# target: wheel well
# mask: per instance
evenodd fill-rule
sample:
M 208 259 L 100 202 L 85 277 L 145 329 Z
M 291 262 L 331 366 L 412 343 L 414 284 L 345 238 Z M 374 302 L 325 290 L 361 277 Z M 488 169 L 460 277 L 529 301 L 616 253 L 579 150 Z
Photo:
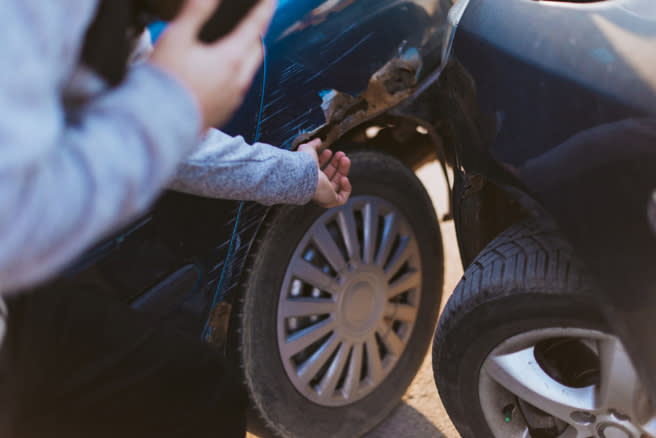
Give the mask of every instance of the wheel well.
M 377 118 L 355 128 L 340 140 L 340 143 L 349 144 L 356 144 L 362 149 L 374 149 L 391 155 L 399 159 L 411 169 L 416 170 L 423 165 L 435 160 L 446 161 L 450 164 L 449 155 L 445 149 L 445 144 L 439 135 L 434 132 L 426 122 L 408 117 L 402 117 L 386 115 Z
M 454 177 L 453 198 L 461 259 L 464 267 L 468 266 L 487 244 L 509 227 L 531 215 L 510 193 L 480 174 L 463 175 L 456 170 Z M 374 149 L 395 156 L 414 171 L 434 160 L 438 160 L 453 168 L 454 159 L 453 150 L 448 142 L 422 121 L 409 117 L 401 117 L 385 115 L 355 128 L 339 141 L 346 145 L 357 145 L 358 149 Z
M 469 266 L 480 252 L 496 237 L 511 226 L 532 215 L 521 203 L 506 190 L 479 174 L 464 174 L 456 172 L 454 184 L 454 196 L 455 221 L 462 264 L 465 269 Z

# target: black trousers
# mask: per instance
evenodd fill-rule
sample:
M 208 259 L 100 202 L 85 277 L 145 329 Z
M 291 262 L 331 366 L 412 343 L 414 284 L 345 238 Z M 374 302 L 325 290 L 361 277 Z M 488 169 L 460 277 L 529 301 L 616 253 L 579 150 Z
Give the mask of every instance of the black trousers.
M 59 282 L 32 293 L 6 299 L 9 312 L 8 329 L 0 351 L 0 438 L 97 438 L 240 437 L 245 437 L 245 415 L 246 399 L 237 372 L 227 365 L 223 357 L 199 339 L 190 338 L 163 324 L 93 291 Z

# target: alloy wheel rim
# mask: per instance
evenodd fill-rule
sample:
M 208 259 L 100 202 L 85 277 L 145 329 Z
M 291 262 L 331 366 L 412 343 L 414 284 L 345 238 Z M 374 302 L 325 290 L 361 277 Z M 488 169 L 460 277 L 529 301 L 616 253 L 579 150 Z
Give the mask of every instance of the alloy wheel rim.
M 633 366 L 620 341 L 614 336 L 595 330 L 572 328 L 549 328 L 530 331 L 510 338 L 493 349 L 482 365 L 479 376 L 479 400 L 486 421 L 495 437 L 528 438 L 537 435 L 546 438 L 644 438 L 656 436 L 656 412 L 643 391 Z
M 415 325 L 420 302 L 422 281 L 421 260 L 416 238 L 402 212 L 387 201 L 375 196 L 353 197 L 345 206 L 327 211 L 313 223 L 296 248 L 287 268 L 280 292 L 277 315 L 278 349 L 287 375 L 294 387 L 306 398 L 322 406 L 344 406 L 358 401 L 379 387 L 395 366 L 405 350 Z

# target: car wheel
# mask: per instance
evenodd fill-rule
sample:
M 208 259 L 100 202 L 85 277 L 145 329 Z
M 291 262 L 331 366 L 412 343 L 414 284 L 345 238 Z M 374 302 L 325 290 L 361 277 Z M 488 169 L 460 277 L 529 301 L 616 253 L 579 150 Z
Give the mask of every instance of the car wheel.
M 326 210 L 310 205 L 299 207 L 284 206 L 274 210 L 263 226 L 252 254 L 240 304 L 236 312 L 239 327 L 236 343 L 250 397 L 256 410 L 272 430 L 283 437 L 306 438 L 354 438 L 362 435 L 382 420 L 399 401 L 415 375 L 428 349 L 437 318 L 443 282 L 443 256 L 440 230 L 430 198 L 414 173 L 393 157 L 375 152 L 350 153 L 352 161 L 351 179 L 354 189 L 351 199 L 344 207 Z
M 654 435 L 656 418 L 640 386 L 632 365 L 619 340 L 611 334 L 601 315 L 592 286 L 565 240 L 552 228 L 531 220 L 511 227 L 488 245 L 468 268 L 445 308 L 437 329 L 433 347 L 433 369 L 438 390 L 449 415 L 463 438 L 580 438 L 645 437 Z

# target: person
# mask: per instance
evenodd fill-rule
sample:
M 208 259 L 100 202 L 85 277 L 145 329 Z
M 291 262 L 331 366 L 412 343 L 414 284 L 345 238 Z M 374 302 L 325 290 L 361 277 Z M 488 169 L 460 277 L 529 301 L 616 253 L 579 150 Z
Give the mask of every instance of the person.
M 351 189 L 347 176 L 350 169 L 350 161 L 343 152 L 337 152 L 334 156 L 330 150 L 324 150 L 319 157 L 318 151 L 323 144 L 319 139 L 300 145 L 297 151 L 304 154 L 292 152 L 264 143 L 248 144 L 242 136 L 233 137 L 217 129 L 210 128 L 202 141 L 187 159 L 180 164 L 168 188 L 172 190 L 212 198 L 255 201 L 266 205 L 281 204 L 305 205 L 311 198 L 317 205 L 327 208 L 343 205 L 349 197 Z M 153 36 L 147 27 L 137 40 L 129 61 L 131 65 L 139 63 L 148 58 L 153 51 Z
M 0 169 L 0 292 L 5 304 L 0 304 L 0 436 L 9 438 L 64 437 L 156 437 L 203 436 L 244 437 L 246 400 L 238 378 L 223 357 L 197 338 L 189 338 L 158 321 L 153 321 L 98 292 L 55 276 L 90 245 L 142 214 L 182 167 L 179 162 L 193 152 L 203 132 L 226 121 L 240 103 L 262 59 L 260 35 L 264 33 L 275 6 L 273 0 L 261 0 L 237 28 L 218 43 L 201 44 L 196 36 L 218 4 L 218 0 L 188 0 L 161 38 L 147 62 L 134 67 L 118 81 L 106 81 L 84 72 L 85 39 L 97 20 L 97 11 L 117 1 L 61 0 L 54 2 L 11 0 L 0 11 L 0 21 L 7 39 L 0 48 L 0 59 L 6 68 L 0 78 L 0 144 L 3 158 Z M 319 170 L 329 161 L 329 153 L 317 154 L 318 142 L 301 148 L 306 152 L 289 152 L 286 157 L 303 163 L 298 177 L 308 182 L 297 202 L 313 198 L 322 205 L 339 205 L 349 197 L 348 159 L 339 154 L 327 174 Z M 267 193 L 261 200 L 284 200 L 283 186 L 295 191 L 290 182 L 262 178 Z M 203 167 L 202 160 L 213 156 L 206 143 L 188 161 L 194 171 L 217 167 L 222 161 L 211 159 L 211 167 Z M 254 168 L 234 160 L 221 173 L 232 173 L 237 181 Z M 188 175 L 176 177 L 176 181 L 202 181 L 210 188 L 217 178 Z

